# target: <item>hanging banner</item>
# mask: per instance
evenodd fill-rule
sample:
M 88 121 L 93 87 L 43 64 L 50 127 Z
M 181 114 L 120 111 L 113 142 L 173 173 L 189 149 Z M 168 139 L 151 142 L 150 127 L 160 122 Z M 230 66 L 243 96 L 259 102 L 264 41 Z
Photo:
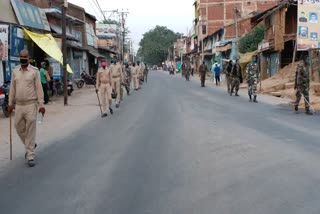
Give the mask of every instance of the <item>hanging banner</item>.
M 320 12 L 320 3 L 319 1 L 309 0 L 299 0 L 298 6 L 297 27 L 297 50 L 299 51 L 303 51 L 311 49 L 316 49 L 320 48 L 320 24 L 319 20 Z
M 8 44 L 9 44 L 8 40 L 9 32 L 9 26 L 7 25 L 2 25 L 1 23 L 0 28 L 0 61 L 7 61 L 8 59 Z

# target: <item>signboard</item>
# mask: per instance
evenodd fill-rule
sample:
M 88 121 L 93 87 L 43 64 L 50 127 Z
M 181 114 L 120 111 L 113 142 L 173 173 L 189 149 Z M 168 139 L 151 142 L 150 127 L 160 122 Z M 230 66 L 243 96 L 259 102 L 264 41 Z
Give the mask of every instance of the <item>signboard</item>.
M 0 28 L 0 61 L 7 61 L 8 59 L 8 44 L 9 44 L 8 40 L 9 32 L 9 26 L 7 25 L 2 25 L 1 23 Z
M 311 0 L 299 0 L 298 6 L 297 27 L 297 50 L 299 51 L 303 51 L 311 49 L 320 48 L 320 20 L 319 22 L 320 14 L 320 3 L 319 1 Z
M 94 31 L 92 26 L 86 23 L 86 30 L 87 40 L 87 44 L 88 46 L 92 46 L 92 48 L 95 44 L 95 40 Z
M 10 55 L 10 59 L 15 61 L 19 61 L 20 51 L 24 49 L 25 42 L 24 41 L 24 33 L 22 29 L 17 27 L 12 27 L 11 36 L 11 46 Z
M 51 31 L 45 12 L 43 11 L 39 8 L 30 4 L 28 4 L 18 0 L 11 0 L 11 3 L 14 10 L 17 18 L 20 24 L 21 25 L 30 27 L 44 30 L 49 31 Z
M 115 38 L 117 33 L 117 25 L 115 24 L 101 24 L 97 23 L 96 26 L 96 34 L 98 38 Z

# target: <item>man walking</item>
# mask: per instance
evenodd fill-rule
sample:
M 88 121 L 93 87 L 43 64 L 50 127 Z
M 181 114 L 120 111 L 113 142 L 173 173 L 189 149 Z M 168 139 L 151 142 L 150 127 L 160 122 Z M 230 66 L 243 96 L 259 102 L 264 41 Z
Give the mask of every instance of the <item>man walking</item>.
M 232 79 L 230 95 L 231 97 L 235 89 L 235 96 L 239 96 L 238 93 L 240 85 L 241 82 L 242 84 L 242 76 L 241 67 L 238 59 L 237 58 L 235 65 L 233 67 L 231 74 L 231 81 Z
M 99 69 L 96 76 L 96 93 L 100 92 L 101 104 L 102 113 L 102 117 L 106 117 L 107 116 L 106 107 L 107 103 L 107 99 L 108 97 L 108 101 L 110 114 L 113 114 L 112 103 L 112 99 L 111 95 L 112 91 L 112 79 L 110 71 L 106 66 L 106 62 L 102 62 L 101 64 L 102 68 L 99 68 Z
M 312 115 L 312 112 L 310 112 L 309 99 L 309 81 L 310 83 L 309 74 L 309 70 L 310 64 L 311 64 L 308 56 L 306 55 L 303 56 L 303 60 L 302 62 L 298 64 L 296 72 L 295 83 L 296 96 L 295 107 L 295 111 L 298 112 L 298 107 L 302 96 L 304 96 L 305 100 L 305 111 L 307 115 Z
M 147 84 L 148 76 L 148 71 L 149 73 L 148 67 L 149 66 L 145 65 L 144 72 L 144 79 Z
M 205 84 L 206 74 L 208 70 L 208 69 L 204 61 L 203 60 L 203 64 L 200 65 L 199 69 L 199 73 L 201 81 L 201 87 L 205 87 Z
M 139 69 L 138 67 L 134 62 L 132 66 L 133 68 L 132 67 L 132 72 L 133 84 L 134 90 L 139 90 L 139 76 L 138 78 Z
M 190 81 L 191 67 L 191 65 L 189 61 L 188 60 L 187 58 L 186 61 L 185 59 L 183 66 L 184 64 L 184 69 L 186 81 Z
M 211 69 L 215 78 L 216 84 L 216 86 L 220 86 L 220 69 L 221 71 L 220 66 L 215 60 L 215 62 L 212 66 L 212 69 Z
M 123 77 L 122 68 L 120 64 L 117 64 L 117 58 L 118 57 L 114 56 L 111 62 L 110 69 L 112 80 L 112 89 L 117 93 L 116 104 L 116 108 L 119 108 L 120 106 L 120 96 L 121 84 L 123 81 Z
M 252 96 L 253 98 L 253 102 L 257 103 L 257 84 L 260 78 L 260 76 L 258 72 L 257 60 L 256 56 L 253 56 L 252 58 L 252 62 L 249 63 L 246 68 L 246 78 L 248 85 L 248 89 L 249 101 L 252 102 Z
M 36 134 L 37 114 L 38 108 L 39 106 L 39 111 L 43 116 L 45 113 L 45 109 L 43 106 L 44 102 L 43 93 L 40 77 L 39 70 L 35 67 L 29 65 L 29 54 L 27 50 L 22 50 L 20 53 L 20 65 L 13 69 L 12 74 L 10 89 L 9 102 L 8 110 L 11 115 L 13 109 L 13 105 L 15 102 L 15 120 L 14 124 L 17 132 L 21 140 L 25 147 L 26 152 L 25 157 L 27 159 L 29 167 L 35 166 L 35 155 L 34 150 L 36 146 L 35 141 Z
M 226 66 L 225 69 L 226 78 L 227 86 L 228 93 L 230 93 L 231 89 L 231 74 L 233 66 L 232 60 L 229 60 L 229 61 Z

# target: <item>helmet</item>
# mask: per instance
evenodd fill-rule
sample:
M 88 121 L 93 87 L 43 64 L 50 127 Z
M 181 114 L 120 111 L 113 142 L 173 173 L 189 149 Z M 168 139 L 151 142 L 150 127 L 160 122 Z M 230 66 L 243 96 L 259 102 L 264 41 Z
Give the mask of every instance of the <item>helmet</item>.
M 112 99 L 116 99 L 117 97 L 117 93 L 113 90 L 111 94 Z

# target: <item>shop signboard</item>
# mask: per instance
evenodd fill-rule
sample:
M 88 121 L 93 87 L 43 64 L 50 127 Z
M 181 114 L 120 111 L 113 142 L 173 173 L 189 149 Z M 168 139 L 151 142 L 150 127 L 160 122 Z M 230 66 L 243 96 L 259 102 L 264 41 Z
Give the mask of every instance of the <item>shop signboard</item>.
M 37 7 L 19 0 L 11 0 L 11 3 L 16 15 L 20 25 L 26 26 L 38 29 L 49 31 L 51 31 L 45 12 L 41 10 L 41 9 Z
M 297 50 L 299 51 L 303 51 L 311 49 L 316 49 L 320 48 L 320 20 L 319 22 L 320 14 L 320 1 L 310 0 L 299 0 L 298 6 L 297 27 Z
M 5 25 L 1 24 L 0 27 L 0 61 L 7 61 L 8 59 L 8 47 L 9 41 L 8 43 L 9 29 L 9 25 Z

